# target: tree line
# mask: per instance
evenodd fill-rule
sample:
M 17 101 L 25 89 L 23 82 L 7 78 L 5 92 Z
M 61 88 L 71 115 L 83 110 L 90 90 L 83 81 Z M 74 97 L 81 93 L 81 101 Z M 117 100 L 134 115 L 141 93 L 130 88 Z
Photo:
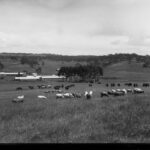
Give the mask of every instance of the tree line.
M 3 70 L 4 66 L 4 65 L 0 60 L 0 71 Z
M 90 64 L 86 65 L 82 65 L 70 66 L 66 66 L 62 67 L 58 70 L 58 74 L 59 76 L 62 75 L 66 77 L 67 78 L 73 77 L 74 78 L 78 77 L 79 80 L 82 81 L 94 79 L 96 79 L 101 76 L 103 76 L 103 70 L 101 66 Z
M 34 68 L 37 73 L 40 74 L 42 73 L 42 68 L 39 62 L 38 58 L 34 57 L 36 56 L 31 57 L 23 56 L 23 58 L 22 56 L 20 60 L 21 64 L 26 64 L 30 66 L 32 68 Z M 43 66 L 44 61 L 42 64 Z
M 134 54 L 112 54 L 100 56 L 90 56 L 92 55 L 85 56 L 81 55 L 77 56 L 68 56 L 64 55 L 48 54 L 36 54 L 18 53 L 2 53 L 1 52 L 0 57 L 1 60 L 6 59 L 11 59 L 14 61 L 19 61 L 23 64 L 25 63 L 29 65 L 33 68 L 39 66 L 39 64 L 38 63 L 44 60 L 50 60 L 55 61 L 68 62 L 73 61 L 82 63 L 83 62 L 87 63 L 92 62 L 97 62 L 101 63 L 101 66 L 105 67 L 109 65 L 123 61 L 127 61 L 130 63 L 133 59 L 137 61 L 138 62 L 143 63 L 143 67 L 150 67 L 150 56 L 148 55 L 144 56 L 133 53 Z M 41 70 L 39 69 L 38 69 L 39 71 Z

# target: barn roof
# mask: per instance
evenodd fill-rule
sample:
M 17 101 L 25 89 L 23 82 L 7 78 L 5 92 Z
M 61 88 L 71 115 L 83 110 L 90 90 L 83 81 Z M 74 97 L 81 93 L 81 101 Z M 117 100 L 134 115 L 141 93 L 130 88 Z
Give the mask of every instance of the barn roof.
M 44 79 L 59 79 L 66 78 L 64 76 L 50 75 L 39 75 L 41 76 L 36 75 L 38 76 L 33 76 L 19 77 L 15 77 L 16 81 L 17 79 L 20 80 L 36 80 L 41 78 Z
M 12 75 L 25 74 L 23 72 L 0 72 L 0 75 Z

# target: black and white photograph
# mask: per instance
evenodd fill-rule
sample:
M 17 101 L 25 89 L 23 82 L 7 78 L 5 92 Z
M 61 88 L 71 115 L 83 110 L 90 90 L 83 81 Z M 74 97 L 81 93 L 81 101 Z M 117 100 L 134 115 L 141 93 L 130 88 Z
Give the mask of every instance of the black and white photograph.
M 150 143 L 150 0 L 0 0 L 0 144 L 21 143 L 46 143 L 50 144 L 55 143 L 145 143 Z

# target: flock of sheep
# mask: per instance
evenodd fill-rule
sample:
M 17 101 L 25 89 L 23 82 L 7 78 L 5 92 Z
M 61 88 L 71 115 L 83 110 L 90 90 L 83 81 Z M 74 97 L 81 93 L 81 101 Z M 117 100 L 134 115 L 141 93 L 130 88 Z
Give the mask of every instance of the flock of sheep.
M 52 90 L 44 91 L 44 93 L 56 93 L 56 99 L 71 98 L 80 98 L 84 96 L 87 99 L 91 99 L 93 95 L 93 91 L 91 89 L 88 93 L 88 91 L 83 92 L 85 93 L 83 94 L 75 92 L 62 92 L 64 91 L 59 88 L 65 88 L 65 90 L 70 90 L 68 89 L 75 86 L 75 84 L 73 84 L 65 86 L 63 84 L 61 85 L 54 86 Z M 141 88 L 137 88 L 138 84 L 134 85 L 134 88 L 136 85 L 136 88 L 130 89 L 116 89 L 116 90 L 114 89 L 106 91 L 104 91 L 100 92 L 100 96 L 103 97 L 109 97 L 110 95 L 115 96 L 122 96 L 127 94 L 128 93 L 138 94 L 139 93 L 144 93 L 144 92 Z M 11 101 L 13 102 L 23 102 L 24 100 L 24 95 L 21 95 Z M 52 88 L 52 86 L 50 85 L 38 85 L 37 87 L 40 89 Z M 40 99 L 47 99 L 47 97 L 43 95 L 38 95 L 37 98 Z M 15 89 L 17 90 L 22 90 L 22 87 L 18 87 L 18 88 Z M 27 86 L 31 89 L 34 89 L 34 87 L 32 86 Z M 126 83 L 126 85 L 130 86 L 130 84 Z M 114 84 L 109 84 L 111 85 L 109 86 L 114 86 Z M 144 86 L 148 86 L 148 84 L 144 84 Z M 107 88 L 109 85 L 107 84 L 106 84 Z M 91 84 L 88 85 L 91 86 Z M 121 85 L 119 84 L 118 84 L 119 86 Z
M 135 88 L 133 89 L 126 89 L 128 90 L 124 89 L 116 89 L 118 90 L 113 89 L 110 91 L 105 91 L 101 92 L 101 97 L 105 97 L 103 96 L 109 97 L 109 95 L 118 96 L 123 96 L 127 94 L 128 93 L 137 94 L 144 93 L 144 91 L 140 88 Z
M 65 86 L 62 84 L 63 85 L 58 85 L 54 86 L 52 90 L 44 91 L 44 93 L 57 93 L 56 96 L 56 98 L 71 98 L 75 97 L 77 98 L 81 98 L 82 95 L 79 93 L 63 93 L 63 91 L 59 88 L 65 88 L 65 90 L 70 90 L 68 89 L 75 86 L 75 84 L 72 84 Z M 16 102 L 15 103 L 19 102 L 23 102 L 24 100 L 24 95 L 20 95 L 22 96 L 18 96 L 18 97 L 13 99 L 12 102 Z M 52 85 L 38 85 L 36 86 L 40 89 L 45 89 L 52 88 Z M 37 98 L 42 99 L 47 99 L 47 97 L 43 95 L 38 95 Z M 21 87 L 17 87 L 16 90 L 19 91 L 24 89 Z M 35 89 L 35 87 L 33 86 L 28 86 L 29 89 Z

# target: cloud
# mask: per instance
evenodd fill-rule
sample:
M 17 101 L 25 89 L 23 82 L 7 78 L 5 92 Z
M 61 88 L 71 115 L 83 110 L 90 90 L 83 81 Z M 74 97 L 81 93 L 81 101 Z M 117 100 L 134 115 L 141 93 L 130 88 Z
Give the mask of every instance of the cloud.
M 4 5 L 10 5 L 15 6 L 13 5 L 19 6 L 23 6 L 27 5 L 26 6 L 34 7 L 38 7 L 41 8 L 39 7 L 43 8 L 42 7 L 50 10 L 57 11 L 62 10 L 73 7 L 79 2 L 79 0 L 77 0 L 78 2 L 77 2 L 73 0 L 12 0 L 14 1 L 10 0 L 0 0 L 0 3 Z
M 79 53 L 83 54 L 90 53 L 103 53 L 107 48 L 107 52 L 113 53 L 114 49 L 119 50 L 120 48 L 124 48 L 129 49 L 135 47 L 137 48 L 142 46 L 149 47 L 150 39 L 150 20 L 149 22 L 150 14 L 150 9 L 149 11 L 150 3 L 148 0 L 79 0 L 12 0 L 0 0 L 0 41 L 2 45 L 5 49 L 13 47 L 13 49 L 26 49 L 24 48 L 43 50 L 43 47 L 47 52 L 50 48 L 54 53 L 56 48 L 58 53 L 68 53 L 69 49 L 77 51 L 71 53 Z M 105 49 L 102 51 L 98 51 L 98 49 Z M 82 49 L 81 51 L 76 50 L 78 49 Z M 89 51 L 92 49 L 92 52 Z
M 130 37 L 127 43 L 128 44 L 134 46 L 150 46 L 150 37 L 142 36 L 139 36 L 135 37 Z

